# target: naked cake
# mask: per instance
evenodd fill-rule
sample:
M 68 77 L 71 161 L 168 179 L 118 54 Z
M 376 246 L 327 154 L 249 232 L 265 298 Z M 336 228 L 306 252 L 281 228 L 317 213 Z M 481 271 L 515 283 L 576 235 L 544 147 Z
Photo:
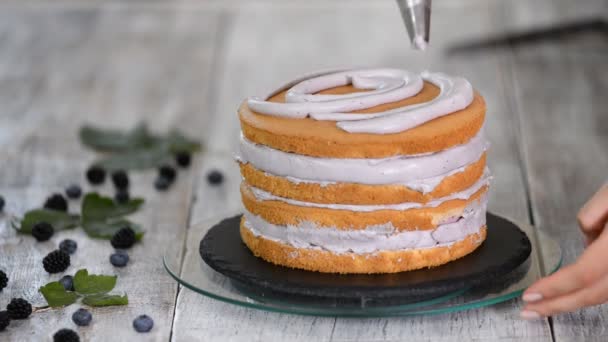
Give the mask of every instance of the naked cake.
M 245 211 L 241 223 L 241 239 L 255 255 L 275 264 L 313 271 L 337 273 L 391 273 L 436 266 L 458 259 L 474 251 L 486 239 L 485 223 L 489 172 L 486 166 L 487 141 L 483 134 L 486 106 L 483 98 L 465 78 L 430 72 L 416 73 L 395 69 L 357 69 L 320 72 L 299 78 L 262 97 L 251 97 L 244 101 L 238 111 L 242 131 L 238 156 L 242 176 L 241 193 Z

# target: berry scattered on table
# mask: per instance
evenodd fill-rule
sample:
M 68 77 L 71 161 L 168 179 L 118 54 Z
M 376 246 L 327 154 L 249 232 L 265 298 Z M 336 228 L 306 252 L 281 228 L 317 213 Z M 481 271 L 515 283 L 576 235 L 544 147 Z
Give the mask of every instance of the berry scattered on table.
M 65 191 L 67 197 L 71 199 L 76 199 L 80 198 L 82 194 L 82 190 L 80 186 L 76 184 L 71 184 L 73 185 L 68 186 Z
M 74 254 L 78 247 L 77 242 L 71 239 L 66 239 L 62 241 L 61 241 L 58 248 L 68 254 Z
M 54 193 L 56 194 L 52 194 L 49 198 L 48 197 L 44 204 L 44 208 L 47 209 L 66 212 L 68 208 L 68 204 L 66 199 L 60 194 L 58 193 Z
M 178 152 L 177 154 L 176 152 L 175 158 L 177 165 L 184 168 L 188 167 L 191 163 L 191 154 L 187 152 Z
M 148 332 L 153 328 L 154 322 L 149 316 L 145 315 L 139 315 L 133 322 L 133 326 L 136 331 L 141 333 Z
M 129 185 L 129 179 L 127 173 L 123 170 L 118 170 L 113 172 L 111 176 L 114 186 L 118 189 L 127 189 Z
M 0 270 L 0 292 L 7 286 L 8 282 L 8 277 L 4 271 Z
M 54 227 L 50 224 L 46 222 L 39 222 L 35 224 L 34 225 L 32 229 L 32 235 L 36 240 L 40 242 L 49 240 L 53 235 L 54 233 Z
M 126 203 L 130 200 L 130 196 L 128 191 L 125 189 L 118 189 L 114 197 L 115 202 L 122 204 Z
M 212 185 L 218 185 L 222 183 L 224 178 L 222 173 L 220 171 L 216 170 L 212 170 L 207 174 L 207 178 L 208 182 Z
M 83 308 L 81 308 L 76 311 L 72 314 L 72 319 L 75 324 L 79 326 L 88 326 L 92 320 L 92 314 L 87 310 Z
M 62 250 L 56 250 L 51 252 L 46 256 L 44 257 L 43 262 L 43 266 L 45 270 L 49 273 L 59 273 L 65 271 L 70 265 L 70 255 Z
M 117 231 L 113 236 L 110 241 L 113 247 L 119 249 L 124 249 L 132 247 L 136 243 L 136 238 L 134 230 L 129 227 L 124 227 Z
M 86 172 L 86 177 L 89 182 L 94 185 L 98 185 L 103 183 L 105 180 L 106 175 L 106 171 L 102 168 L 99 166 L 91 166 Z
M 165 178 L 171 182 L 175 180 L 177 173 L 175 168 L 169 165 L 163 165 L 158 169 L 158 173 L 159 177 L 161 177 Z
M 0 212 L 2 212 L 4 208 L 5 204 L 5 200 L 4 197 L 0 196 Z
M 74 331 L 70 329 L 66 329 L 64 328 L 56 332 L 53 336 L 53 342 L 80 342 L 80 339 L 78 334 Z
M 0 311 L 0 332 L 5 330 L 9 325 L 10 323 L 10 319 L 9 315 L 7 311 Z
M 171 181 L 164 177 L 160 176 L 155 180 L 154 185 L 157 190 L 162 191 L 167 190 L 171 184 Z
M 116 267 L 125 267 L 129 261 L 129 255 L 124 251 L 118 251 L 112 254 L 111 254 L 109 259 L 111 264 Z
M 64 275 L 59 281 L 62 285 L 66 291 L 74 291 L 73 278 L 71 275 Z
M 7 305 L 6 310 L 8 313 L 10 319 L 14 320 L 25 319 L 30 316 L 32 312 L 32 308 L 31 304 L 27 301 L 21 298 L 12 298 L 9 304 Z

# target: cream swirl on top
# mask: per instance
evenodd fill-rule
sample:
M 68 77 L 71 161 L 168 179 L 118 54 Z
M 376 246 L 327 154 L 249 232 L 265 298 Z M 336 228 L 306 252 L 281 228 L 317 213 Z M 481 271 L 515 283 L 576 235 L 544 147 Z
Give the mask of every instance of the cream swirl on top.
M 253 97 L 248 99 L 248 107 L 257 113 L 290 118 L 302 118 L 309 117 L 316 120 L 337 121 L 337 127 L 349 133 L 391 134 L 408 130 L 445 115 L 464 109 L 473 102 L 474 94 L 471 84 L 463 77 L 454 77 L 441 73 L 423 72 L 419 74 L 397 69 L 361 69 L 316 74 L 287 85 L 279 91 L 289 88 L 285 97 L 285 103 L 271 102 L 267 98 Z M 423 86 L 423 79 L 439 87 L 440 91 L 439 95 L 431 101 L 371 114 L 353 114 L 347 112 L 374 107 L 383 104 L 399 101 L 414 96 L 420 92 Z M 314 94 L 320 91 L 350 84 L 356 88 L 370 91 L 338 95 L 330 95 Z

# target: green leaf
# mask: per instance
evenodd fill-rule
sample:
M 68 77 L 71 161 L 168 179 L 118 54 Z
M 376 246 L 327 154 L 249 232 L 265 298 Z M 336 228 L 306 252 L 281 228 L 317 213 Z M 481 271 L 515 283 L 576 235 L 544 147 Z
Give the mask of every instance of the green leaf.
M 79 134 L 81 142 L 85 145 L 96 150 L 103 151 L 125 151 L 147 147 L 157 144 L 160 138 L 153 135 L 149 132 L 146 125 L 142 123 L 138 125 L 130 131 L 127 132 L 119 130 L 101 129 L 90 126 L 83 126 L 80 130 Z
M 138 170 L 154 168 L 170 161 L 173 156 L 166 144 L 157 144 L 150 147 L 135 149 L 119 153 L 115 153 L 100 160 L 95 163 L 109 170 L 117 170 L 121 169 L 126 170 Z
M 118 219 L 114 218 L 116 219 L 112 219 L 97 221 L 83 221 L 83 227 L 84 231 L 91 237 L 105 239 L 111 239 L 114 234 L 119 230 L 124 227 L 128 227 L 132 228 L 135 232 L 137 241 L 141 240 L 144 234 L 144 232 L 140 225 L 134 223 L 128 220 L 124 219 Z
M 177 130 L 172 130 L 169 134 L 166 139 L 169 146 L 169 149 L 173 154 L 179 152 L 196 152 L 201 150 L 201 143 L 195 140 L 190 139 L 186 137 Z
M 128 215 L 138 210 L 144 202 L 144 200 L 140 198 L 134 198 L 125 203 L 117 203 L 111 198 L 102 196 L 96 193 L 87 193 L 84 198 L 81 207 L 81 211 L 83 222 L 92 221 L 104 221 L 110 218 L 113 218 Z
M 97 275 L 89 275 L 87 269 L 82 269 L 77 271 L 73 279 L 74 287 L 76 292 L 80 294 L 86 295 L 93 294 L 102 294 L 106 293 L 110 291 L 116 286 L 117 276 Z
M 78 215 L 74 215 L 59 211 L 44 209 L 35 209 L 26 213 L 20 223 L 20 227 L 17 229 L 19 233 L 30 234 L 34 225 L 39 222 L 46 222 L 52 225 L 56 231 L 75 228 L 80 224 L 80 218 Z M 17 228 L 15 224 L 13 228 Z
M 82 302 L 87 305 L 97 307 L 101 306 L 128 305 L 128 298 L 126 294 L 122 296 L 121 295 L 99 294 L 95 294 L 93 295 L 89 295 L 83 298 Z
M 50 307 L 59 307 L 69 305 L 75 303 L 79 296 L 76 292 L 66 291 L 62 284 L 58 282 L 51 282 L 39 288 L 39 291 L 43 296 L 47 302 Z

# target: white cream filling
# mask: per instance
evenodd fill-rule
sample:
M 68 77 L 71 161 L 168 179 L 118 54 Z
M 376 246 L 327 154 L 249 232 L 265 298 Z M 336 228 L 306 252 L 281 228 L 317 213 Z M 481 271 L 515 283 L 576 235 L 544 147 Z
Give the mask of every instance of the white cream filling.
M 382 210 L 404 210 L 416 208 L 427 208 L 436 207 L 446 201 L 458 199 L 468 199 L 481 188 L 489 184 L 491 178 L 490 173 L 488 168 L 486 168 L 482 177 L 474 184 L 470 187 L 460 192 L 457 192 L 444 197 L 433 200 L 426 203 L 411 202 L 407 202 L 396 204 L 370 205 L 329 204 L 308 202 L 301 201 L 277 196 L 264 190 L 249 185 L 245 185 L 250 189 L 254 196 L 259 201 L 279 201 L 298 206 L 324 208 L 338 210 L 345 210 L 357 212 L 368 212 Z
M 477 161 L 488 147 L 489 143 L 485 138 L 482 130 L 468 142 L 437 153 L 409 156 L 399 156 L 375 159 L 371 158 L 352 159 L 326 158 L 314 157 L 285 152 L 251 142 L 242 135 L 240 141 L 240 151 L 237 158 L 240 162 L 252 164 L 255 168 L 277 176 L 286 177 L 293 179 L 317 182 L 343 182 L 375 185 L 396 184 L 403 184 L 416 190 L 431 191 L 446 177 Z
M 390 223 L 370 226 L 362 230 L 345 230 L 332 227 L 321 227 L 316 223 L 308 221 L 301 222 L 297 225 L 274 225 L 257 216 L 245 211 L 245 227 L 250 230 L 253 235 L 298 248 L 302 248 L 329 251 L 335 253 L 351 253 L 360 254 L 387 251 L 429 248 L 443 246 L 447 246 L 464 239 L 471 234 L 478 233 L 485 224 L 486 218 L 487 197 L 484 196 L 467 207 L 457 221 L 440 225 L 434 230 L 399 231 Z

